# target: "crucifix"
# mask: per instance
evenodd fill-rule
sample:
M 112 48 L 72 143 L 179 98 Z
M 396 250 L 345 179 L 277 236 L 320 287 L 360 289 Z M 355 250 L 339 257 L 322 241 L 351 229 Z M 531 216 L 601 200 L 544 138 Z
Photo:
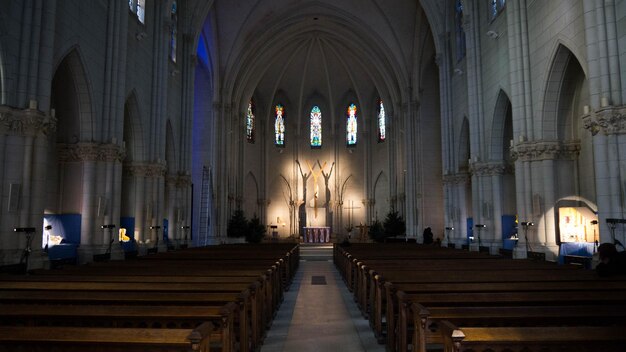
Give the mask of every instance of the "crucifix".
M 304 237 L 304 227 L 306 227 L 306 202 L 307 190 L 306 183 L 308 179 L 311 175 L 311 171 L 306 175 L 302 170 L 301 164 L 300 164 L 299 160 L 296 160 L 302 179 L 303 185 L 303 198 L 302 202 L 299 206 L 298 214 L 299 220 L 299 225 L 300 235 Z
M 323 168 L 325 167 L 326 163 L 326 161 L 322 167 L 320 164 L 320 170 L 316 172 L 314 171 L 315 167 L 314 163 L 313 166 L 307 161 L 307 165 L 309 168 L 310 172 L 309 174 L 313 176 L 314 187 L 314 191 L 313 204 L 315 218 L 317 218 L 317 211 L 318 207 L 317 204 L 317 200 L 319 196 L 319 187 L 317 181 L 318 177 L 323 173 Z M 319 159 L 318 161 L 318 166 L 319 164 Z

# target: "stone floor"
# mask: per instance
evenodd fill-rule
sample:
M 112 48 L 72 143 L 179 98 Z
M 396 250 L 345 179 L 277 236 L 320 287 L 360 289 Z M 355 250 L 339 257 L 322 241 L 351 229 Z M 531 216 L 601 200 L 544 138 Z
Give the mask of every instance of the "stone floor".
M 300 266 L 290 290 L 285 294 L 285 298 L 269 331 L 260 352 L 310 352 L 316 351 L 333 352 L 385 351 L 384 345 L 378 345 L 367 320 L 363 318 L 353 299 L 332 262 L 332 247 L 327 245 L 308 245 L 301 246 L 301 259 Z

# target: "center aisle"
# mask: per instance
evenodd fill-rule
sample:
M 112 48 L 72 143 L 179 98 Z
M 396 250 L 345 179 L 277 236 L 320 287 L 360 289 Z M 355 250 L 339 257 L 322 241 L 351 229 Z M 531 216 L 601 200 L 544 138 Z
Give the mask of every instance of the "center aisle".
M 304 245 L 300 247 L 301 263 L 291 288 L 285 295 L 285 299 L 280 308 L 260 352 L 278 352 L 339 351 L 343 352 L 384 351 L 384 345 L 378 345 L 368 322 L 361 314 L 332 262 L 332 245 Z

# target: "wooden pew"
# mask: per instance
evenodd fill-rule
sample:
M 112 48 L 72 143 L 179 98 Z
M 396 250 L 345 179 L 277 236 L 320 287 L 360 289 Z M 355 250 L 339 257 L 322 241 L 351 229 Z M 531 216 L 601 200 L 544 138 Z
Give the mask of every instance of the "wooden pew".
M 503 351 L 520 350 L 535 351 L 552 350 L 556 348 L 560 351 L 585 351 L 622 352 L 626 343 L 626 326 L 608 326 L 600 327 L 578 326 L 552 327 L 459 327 L 447 321 L 443 321 L 441 325 L 445 335 L 444 352 L 480 351 L 487 350 L 496 352 Z
M 597 326 L 618 325 L 626 319 L 626 305 L 606 306 L 589 305 L 565 306 L 500 306 L 496 307 L 486 306 L 458 307 L 432 307 L 428 308 L 418 303 L 412 303 L 411 308 L 414 328 L 411 342 L 413 346 L 412 351 L 425 352 L 428 344 L 443 344 L 444 336 L 440 327 L 441 321 L 448 320 L 456 325 L 467 326 L 486 326 L 496 324 L 500 326 L 568 326 L 583 320 L 586 325 Z M 406 350 L 400 346 L 399 351 Z
M 54 351 L 81 352 L 87 349 L 92 352 L 118 351 L 125 352 L 149 352 L 157 350 L 165 350 L 173 352 L 187 352 L 191 351 L 204 352 L 210 352 L 211 344 L 221 342 L 215 336 L 213 324 L 206 322 L 194 329 L 153 329 L 131 328 L 94 328 L 72 327 L 48 327 L 28 328 L 8 326 L 3 326 L 0 330 L 0 351 L 4 352 L 25 351 L 37 352 Z M 230 350 L 219 348 L 223 351 Z
M 223 351 L 235 351 L 233 326 L 237 309 L 236 303 L 231 302 L 221 306 L 162 306 L 157 309 L 152 306 L 80 305 L 62 305 L 22 304 L 0 305 L 0 322 L 3 326 L 24 326 L 27 330 L 44 326 L 106 327 L 111 328 L 147 328 L 170 329 L 193 329 L 205 322 L 210 322 L 213 327 L 212 332 L 214 340 L 218 340 Z
M 258 287 L 256 283 L 219 283 L 215 284 L 195 283 L 158 283 L 150 282 L 146 283 L 118 282 L 82 282 L 0 281 L 0 301 L 6 301 L 11 291 L 22 291 L 19 297 L 13 296 L 13 301 L 26 299 L 25 292 L 45 292 L 44 296 L 39 294 L 38 299 L 52 300 L 52 292 L 60 292 L 61 298 L 57 297 L 57 302 L 67 296 L 66 304 L 70 304 L 85 300 L 89 304 L 100 297 L 99 303 L 118 304 L 122 302 L 139 302 L 143 304 L 170 305 L 174 304 L 193 305 L 216 305 L 221 306 L 225 303 L 220 296 L 217 302 L 208 294 L 217 293 L 232 293 L 228 298 L 239 305 L 238 316 L 239 327 L 238 336 L 243 346 L 259 346 L 263 331 L 266 325 L 260 313 L 260 302 L 255 298 L 254 293 Z M 251 340 L 247 339 L 250 330 Z
M 448 307 L 495 306 L 508 306 L 541 305 L 548 306 L 571 305 L 626 305 L 626 290 L 616 290 L 609 294 L 605 292 L 592 291 L 580 291 L 572 295 L 570 291 L 539 291 L 513 292 L 474 292 L 452 293 L 427 293 L 407 294 L 401 291 L 397 293 L 399 304 L 396 322 L 394 308 L 388 305 L 387 320 L 387 344 L 390 350 L 398 350 L 405 351 L 408 344 L 408 320 L 414 321 L 415 317 L 410 319 L 408 307 L 414 302 L 430 308 L 439 306 Z

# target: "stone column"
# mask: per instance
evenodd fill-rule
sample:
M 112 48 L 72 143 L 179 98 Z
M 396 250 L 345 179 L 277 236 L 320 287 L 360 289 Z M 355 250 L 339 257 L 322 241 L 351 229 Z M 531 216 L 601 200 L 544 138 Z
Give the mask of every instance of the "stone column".
M 22 234 L 13 232 L 13 228 L 20 227 L 32 227 L 36 229 L 31 246 L 33 250 L 29 259 L 29 269 L 40 268 L 46 265 L 47 259 L 41 248 L 42 238 L 43 200 L 44 194 L 43 189 L 44 176 L 41 168 L 45 166 L 47 156 L 45 147 L 47 135 L 56 129 L 56 118 L 52 115 L 47 114 L 37 110 L 37 104 L 33 103 L 28 109 L 18 109 L 0 105 L 0 159 L 4 168 L 0 179 L 6 187 L 4 192 L 6 201 L 0 209 L 0 221 L 3 225 L 0 229 L 0 264 L 13 264 L 19 261 L 27 240 Z

